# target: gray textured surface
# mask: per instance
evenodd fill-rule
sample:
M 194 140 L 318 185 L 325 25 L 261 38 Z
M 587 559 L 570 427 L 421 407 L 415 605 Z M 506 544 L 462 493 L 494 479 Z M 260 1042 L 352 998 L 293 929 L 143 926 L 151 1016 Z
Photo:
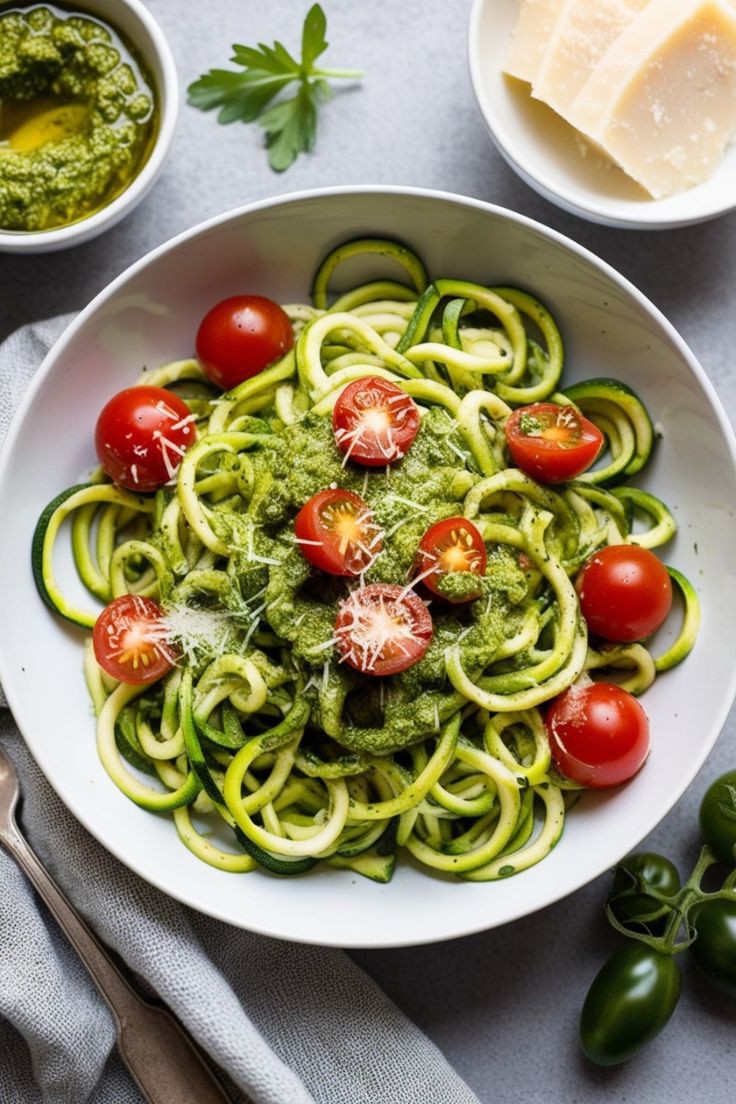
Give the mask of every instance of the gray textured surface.
M 514 208 L 562 231 L 597 252 L 631 279 L 674 321 L 703 363 L 732 418 L 736 412 L 736 373 L 731 366 L 736 340 L 736 216 L 684 231 L 638 234 L 600 228 L 563 214 L 528 190 L 505 165 L 490 142 L 472 96 L 464 60 L 468 0 L 327 1 L 332 63 L 363 67 L 367 75 L 360 91 L 345 90 L 325 111 L 316 153 L 277 178 L 268 169 L 257 128 L 218 128 L 213 119 L 184 107 L 171 159 L 158 186 L 133 215 L 105 237 L 68 253 L 25 259 L 0 256 L 0 337 L 24 322 L 83 306 L 104 284 L 150 248 L 201 219 L 244 202 L 295 189 L 343 183 L 397 183 L 453 190 Z M 714 995 L 686 968 L 685 996 L 667 1033 L 639 1060 L 615 1071 L 595 1071 L 580 1058 L 575 1042 L 576 1018 L 587 984 L 614 941 L 600 913 L 607 882 L 603 879 L 548 910 L 494 932 L 433 948 L 355 954 L 356 958 L 439 1045 L 484 1102 L 636 1101 L 640 1104 L 684 1100 L 722 1104 L 733 1099 L 736 1003 Z M 223 64 L 231 41 L 294 37 L 307 0 L 210 0 L 196 7 L 177 0 L 149 0 L 172 44 L 183 84 L 210 65 Z M 697 850 L 695 809 L 707 781 L 736 761 L 736 720 L 733 716 L 700 777 L 648 842 L 688 868 Z

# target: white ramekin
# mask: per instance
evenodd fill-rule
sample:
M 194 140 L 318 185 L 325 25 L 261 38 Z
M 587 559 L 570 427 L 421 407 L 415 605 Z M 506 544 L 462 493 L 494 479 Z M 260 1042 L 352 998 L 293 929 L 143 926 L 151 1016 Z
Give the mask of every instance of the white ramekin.
M 178 79 L 172 53 L 164 34 L 141 0 L 80 0 L 77 8 L 121 31 L 139 52 L 153 79 L 159 107 L 159 126 L 153 147 L 144 166 L 125 190 L 102 209 L 74 223 L 45 231 L 0 231 L 0 252 L 29 254 L 60 250 L 89 240 L 115 225 L 135 207 L 149 191 L 161 171 L 173 138 L 178 114 Z

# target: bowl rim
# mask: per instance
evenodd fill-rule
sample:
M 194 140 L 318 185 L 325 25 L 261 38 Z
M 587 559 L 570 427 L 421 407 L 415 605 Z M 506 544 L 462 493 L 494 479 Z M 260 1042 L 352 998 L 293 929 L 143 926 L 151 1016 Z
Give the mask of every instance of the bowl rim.
M 563 185 L 553 188 L 540 176 L 538 170 L 520 148 L 513 135 L 503 124 L 496 110 L 493 98 L 486 94 L 482 73 L 483 64 L 478 46 L 480 40 L 479 27 L 483 12 L 494 0 L 473 0 L 468 26 L 467 53 L 471 83 L 478 107 L 496 147 L 507 163 L 525 183 L 543 197 L 569 213 L 601 225 L 632 230 L 667 230 L 698 224 L 726 215 L 736 209 L 736 193 L 732 201 L 713 206 L 698 214 L 675 217 L 658 216 L 660 200 L 654 199 L 642 202 L 642 214 L 626 216 L 615 210 L 604 201 L 588 200 L 576 190 Z
M 98 309 L 132 278 L 160 257 L 219 226 L 260 211 L 338 196 L 372 195 L 395 196 L 434 201 L 477 210 L 531 230 L 591 264 L 633 298 L 667 337 L 702 387 L 720 428 L 732 467 L 736 473 L 736 437 L 715 390 L 694 353 L 661 311 L 622 274 L 587 248 L 538 221 L 498 205 L 446 191 L 399 185 L 343 185 L 292 192 L 248 203 L 205 220 L 152 249 L 102 289 L 72 321 L 45 356 L 15 412 L 0 454 L 0 487 L 6 482 L 19 432 L 36 397 L 63 351 Z M 725 695 L 712 724 L 713 739 L 701 746 L 688 771 L 682 777 L 665 810 L 646 814 L 637 830 L 637 842 L 645 838 L 672 809 L 705 762 L 723 728 L 736 694 L 736 665 Z M 377 942 L 345 942 L 335 938 L 321 938 L 318 945 L 370 949 L 429 944 L 476 934 L 495 926 L 480 912 L 451 934 L 396 941 L 386 937 Z M 73 815 L 108 852 L 148 883 L 161 889 L 124 849 L 112 847 L 100 836 L 99 825 L 88 818 L 84 809 L 61 793 L 57 794 Z M 596 865 L 574 889 L 564 886 L 541 905 L 531 902 L 515 909 L 503 922 L 509 923 L 553 904 L 590 883 L 609 868 L 608 860 Z M 0 677 L 13 717 L 22 715 L 20 698 L 16 694 L 17 681 L 11 676 L 10 655 L 0 632 Z M 231 925 L 233 919 L 205 900 L 191 901 L 183 890 L 166 888 L 162 891 L 179 902 Z M 33 733 L 27 731 L 20 720 L 16 721 L 26 744 L 40 768 L 44 754 Z M 292 942 L 315 942 L 292 934 L 286 935 L 250 922 L 246 930 Z
M 158 131 L 148 157 L 141 170 L 124 190 L 109 203 L 93 214 L 66 225 L 43 231 L 9 231 L 0 229 L 0 252 L 15 253 L 32 253 L 57 250 L 88 240 L 116 223 L 138 204 L 151 188 L 163 166 L 174 136 L 179 112 L 179 83 L 174 57 L 167 39 L 158 23 L 142 0 L 108 0 L 112 5 L 129 10 L 148 33 L 153 50 L 161 69 L 160 87 L 156 87 L 161 103 Z M 95 0 L 80 0 L 80 9 L 103 22 L 105 18 L 95 12 Z M 109 17 L 114 26 L 115 17 Z

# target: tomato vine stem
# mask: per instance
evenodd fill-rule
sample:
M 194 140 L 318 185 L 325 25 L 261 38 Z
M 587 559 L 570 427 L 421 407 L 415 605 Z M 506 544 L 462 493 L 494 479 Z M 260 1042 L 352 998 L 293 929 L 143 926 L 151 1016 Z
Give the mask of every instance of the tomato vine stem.
M 610 900 L 606 907 L 606 914 L 611 925 L 624 936 L 642 942 L 657 952 L 668 955 L 675 955 L 687 949 L 697 937 L 697 932 L 689 920 L 689 915 L 693 908 L 707 902 L 724 899 L 736 901 L 736 868 L 727 876 L 720 889 L 714 892 L 705 892 L 702 888 L 703 878 L 707 870 L 719 861 L 707 844 L 702 848 L 697 862 L 688 880 L 676 894 L 666 895 L 643 883 L 642 879 L 636 878 L 631 886 Z M 656 901 L 670 913 L 663 934 L 657 937 L 649 931 L 635 931 L 617 918 L 611 906 L 615 902 L 643 892 Z M 686 928 L 685 937 L 677 939 L 684 924 Z M 646 917 L 637 921 L 644 927 Z

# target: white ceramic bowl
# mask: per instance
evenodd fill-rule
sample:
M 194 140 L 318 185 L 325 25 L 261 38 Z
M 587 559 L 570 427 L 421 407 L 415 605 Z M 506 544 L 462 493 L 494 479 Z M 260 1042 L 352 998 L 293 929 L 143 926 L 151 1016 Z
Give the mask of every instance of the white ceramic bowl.
M 532 98 L 527 84 L 504 76 L 502 69 L 521 0 L 474 0 L 470 19 L 468 45 L 471 80 L 478 103 L 492 137 L 504 158 L 525 182 L 549 200 L 572 213 L 598 223 L 623 228 L 649 230 L 674 228 L 712 219 L 736 208 L 736 145 L 732 145 L 713 176 L 704 183 L 678 195 L 658 200 L 650 198 L 620 170 L 594 153 L 583 158 L 576 132 L 547 106 Z
M 647 834 L 673 805 L 706 757 L 724 721 L 734 693 L 735 670 L 729 645 L 736 616 L 736 585 L 732 562 L 736 539 L 736 463 L 732 433 L 701 367 L 668 322 L 631 284 L 574 242 L 511 212 L 456 196 L 398 188 L 343 188 L 270 200 L 218 217 L 159 248 L 119 277 L 82 312 L 47 356 L 15 420 L 0 461 L 0 516 L 6 520 L 0 552 L 0 679 L 24 736 L 46 775 L 71 810 L 107 848 L 151 883 L 199 910 L 252 930 L 311 943 L 372 947 L 421 943 L 463 935 L 512 920 L 565 896 L 612 865 Z M 178 842 L 172 821 L 137 808 L 111 784 L 97 758 L 91 712 L 81 672 L 81 633 L 55 618 L 40 601 L 31 576 L 29 552 L 32 532 L 42 507 L 94 464 L 93 429 L 99 410 L 111 394 L 134 381 L 141 367 L 191 355 L 198 321 L 215 301 L 238 292 L 258 292 L 287 303 L 306 299 L 316 265 L 327 250 L 346 239 L 367 233 L 401 238 L 421 252 L 431 274 L 529 287 L 547 302 L 560 324 L 568 348 L 568 379 L 611 375 L 636 387 L 665 433 L 644 482 L 671 504 L 682 529 L 666 556 L 692 578 L 702 594 L 704 620 L 698 647 L 681 667 L 659 678 L 644 698 L 653 733 L 653 753 L 641 773 L 622 790 L 584 797 L 571 813 L 559 846 L 538 866 L 500 883 L 470 884 L 432 876 L 402 859 L 392 884 L 382 886 L 344 872 L 319 868 L 299 879 L 281 879 L 261 873 L 233 876 L 203 865 Z M 386 262 L 362 258 L 345 265 L 345 286 L 386 273 Z M 58 558 L 63 587 L 81 601 L 67 552 Z
M 159 106 L 159 125 L 154 144 L 142 169 L 123 192 L 99 211 L 72 224 L 44 231 L 30 232 L 0 230 L 0 252 L 29 254 L 56 251 L 88 241 L 113 226 L 133 210 L 151 188 L 162 169 L 174 135 L 179 108 L 177 75 L 173 56 L 165 36 L 142 0 L 78 0 L 73 10 L 83 11 L 122 31 L 139 52 L 153 78 Z

